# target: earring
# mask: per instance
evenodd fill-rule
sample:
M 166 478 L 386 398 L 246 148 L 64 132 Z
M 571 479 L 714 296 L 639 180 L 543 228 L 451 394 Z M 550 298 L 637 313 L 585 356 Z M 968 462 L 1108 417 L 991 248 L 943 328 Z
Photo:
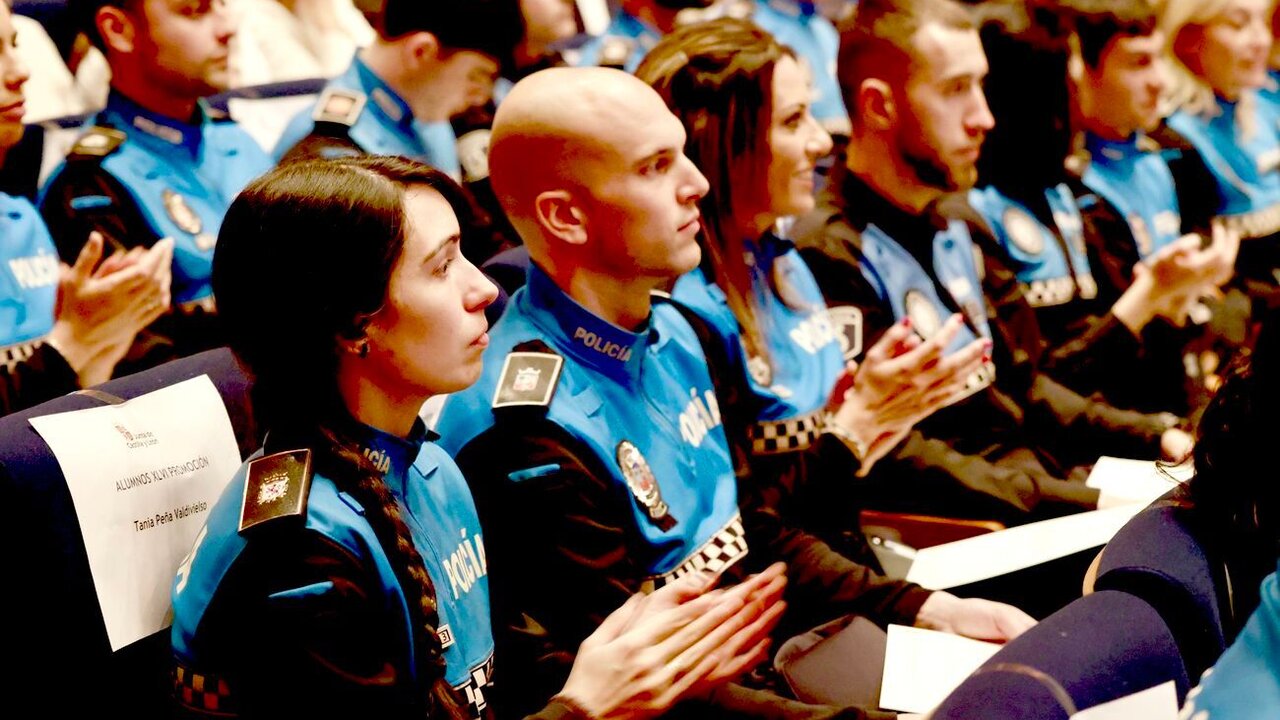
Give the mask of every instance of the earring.
M 358 344 L 357 349 L 357 353 L 359 357 L 363 359 L 367 357 L 369 352 L 369 344 L 367 339 L 362 339 Z

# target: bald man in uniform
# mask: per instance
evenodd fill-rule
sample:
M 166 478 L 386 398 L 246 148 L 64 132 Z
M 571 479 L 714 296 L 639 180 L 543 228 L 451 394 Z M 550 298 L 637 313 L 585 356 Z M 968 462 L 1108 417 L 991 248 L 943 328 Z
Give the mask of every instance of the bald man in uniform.
M 448 399 L 438 425 L 444 447 L 453 453 L 473 486 L 491 563 L 508 569 L 492 592 L 499 650 L 521 672 L 500 681 L 499 714 L 520 714 L 559 685 L 578 644 L 629 592 L 657 587 L 690 572 L 726 573 L 726 583 L 779 559 L 788 562 L 788 617 L 796 629 L 854 614 L 1002 641 L 1016 635 L 1033 622 L 1010 605 L 957 597 L 882 576 L 836 553 L 818 539 L 789 525 L 776 506 L 744 502 L 739 510 L 738 478 L 724 430 L 715 363 L 678 307 L 650 295 L 700 262 L 698 200 L 708 191 L 706 180 L 683 153 L 685 129 L 652 89 L 630 76 L 608 69 L 553 69 L 534 74 L 517 84 L 496 114 L 490 157 L 493 186 L 534 261 L 527 282 L 491 331 L 484 374 L 473 387 Z M 769 692 L 730 686 L 688 713 L 693 717 L 767 713 L 775 717 L 885 717 L 877 711 L 806 705 Z M 825 434 L 816 444 L 815 463 L 848 468 L 852 458 L 843 439 Z

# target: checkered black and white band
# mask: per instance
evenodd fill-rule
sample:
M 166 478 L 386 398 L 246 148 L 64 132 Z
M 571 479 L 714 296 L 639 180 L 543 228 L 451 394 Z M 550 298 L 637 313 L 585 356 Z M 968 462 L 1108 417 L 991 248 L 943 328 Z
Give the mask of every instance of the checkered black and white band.
M 484 693 L 492 684 L 492 676 L 494 664 L 493 658 L 491 655 L 488 660 L 472 671 L 467 681 L 460 686 L 455 688 L 459 695 L 466 698 L 471 717 L 479 719 L 483 717 L 488 704 Z
M 947 403 L 951 404 L 960 401 L 986 388 L 992 384 L 996 375 L 996 369 L 993 362 L 985 362 L 966 379 L 964 387 Z
M 1027 285 L 1025 294 L 1030 305 L 1034 307 L 1046 307 L 1064 304 L 1072 300 L 1078 294 L 1083 299 L 1091 299 L 1097 295 L 1097 285 L 1091 274 L 1082 273 L 1076 276 L 1074 280 L 1070 277 L 1063 277 L 1046 280 L 1035 280 Z
M 673 570 L 662 575 L 649 578 L 642 584 L 641 591 L 651 592 L 691 572 L 704 571 L 711 573 L 718 573 L 730 567 L 747 555 L 748 546 L 740 514 L 735 514 L 732 519 L 700 548 Z
M 759 422 L 749 428 L 753 454 L 760 455 L 777 454 L 805 450 L 816 441 L 825 423 L 825 415 L 823 411 L 817 411 L 807 415 L 780 421 Z
M 35 341 L 13 345 L 4 348 L 0 348 L 0 363 L 11 371 L 20 363 L 25 361 L 30 358 L 41 345 L 43 345 L 43 340 L 35 340 Z
M 201 713 L 224 714 L 232 715 L 236 711 L 229 687 L 223 679 L 213 675 L 197 673 L 178 663 L 173 670 L 174 698 L 180 706 Z

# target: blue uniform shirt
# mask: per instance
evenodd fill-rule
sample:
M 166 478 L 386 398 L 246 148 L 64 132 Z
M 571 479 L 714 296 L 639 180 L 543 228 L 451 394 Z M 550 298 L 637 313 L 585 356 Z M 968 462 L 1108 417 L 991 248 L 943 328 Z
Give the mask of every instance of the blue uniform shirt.
M 274 150 L 275 158 L 280 158 L 315 129 L 317 110 L 322 110 L 336 92 L 341 95 L 344 109 L 350 108 L 348 134 L 351 140 L 366 153 L 374 155 L 402 155 L 428 164 L 457 178 L 461 172 L 456 135 L 448 121 L 427 123 L 416 120 L 408 103 L 385 83 L 356 55 L 346 71 L 328 82 L 321 94 L 317 107 L 298 114 L 287 125 Z
M 1237 639 L 1212 668 L 1203 675 L 1200 686 L 1189 693 L 1181 716 L 1197 720 L 1262 720 L 1280 716 L 1280 585 L 1275 572 L 1262 582 L 1260 604 Z
M 706 359 L 695 333 L 677 309 L 666 303 L 656 303 L 647 326 L 633 333 L 600 319 L 567 296 L 536 266 L 531 266 L 527 284 L 514 295 L 505 313 L 490 331 L 491 345 L 485 355 L 484 372 L 475 386 L 448 398 L 438 423 L 444 445 L 453 455 L 496 422 L 493 406 L 496 391 L 510 375 L 535 377 L 539 371 L 522 367 L 518 355 L 510 356 L 510 374 L 506 370 L 508 352 L 521 343 L 540 339 L 565 359 L 545 416 L 591 450 L 612 473 L 615 491 L 628 500 L 634 516 L 634 534 L 628 540 L 637 563 L 649 573 L 648 582 L 657 585 L 696 569 L 720 570 L 745 556 L 747 548 L 738 511 L 735 473 Z M 511 483 L 537 476 L 538 467 L 511 475 Z
M 1258 90 L 1258 96 L 1270 103 L 1274 104 L 1280 104 L 1280 70 L 1272 69 L 1268 73 L 1268 82 L 1264 87 Z
M 27 200 L 0 193 L 0 263 L 0 280 L 2 291 L 0 298 L 0 345 L 9 355 L 16 346 L 29 345 L 43 338 L 52 329 L 59 276 L 59 258 L 51 238 L 41 218 Z
M 1094 299 L 1097 295 L 1097 285 L 1092 275 L 1085 246 L 1083 221 L 1073 193 L 1064 183 L 1044 191 L 1054 219 L 1054 228 L 1047 227 L 1025 206 L 1007 197 L 994 187 L 972 190 L 969 195 L 970 204 L 983 216 L 998 242 L 1004 247 L 1011 259 L 1012 267 L 1031 305 L 1038 308 L 1064 305 L 1076 299 Z
M 490 683 L 494 645 L 490 621 L 488 572 L 483 537 L 469 489 L 453 461 L 437 445 L 426 441 L 421 425 L 415 440 L 404 440 L 367 427 L 362 453 L 384 472 L 386 482 L 402 507 L 403 515 L 434 584 L 440 622 L 438 628 L 446 662 L 446 679 L 466 696 L 476 714 L 487 705 L 482 691 Z M 204 621 L 211 604 L 217 600 L 221 584 L 241 556 L 256 542 L 270 542 L 270 535 L 258 538 L 252 529 L 238 533 L 248 463 L 238 473 L 213 508 L 192 552 L 179 570 L 172 592 L 174 616 L 170 639 L 178 662 L 196 672 L 225 676 L 225 669 L 208 666 L 208 657 L 217 657 L 226 630 Z M 381 600 L 371 599 L 374 607 L 386 607 L 404 622 L 403 657 L 389 659 L 400 670 L 416 677 L 416 662 L 411 642 L 411 617 L 401 585 L 359 502 L 328 478 L 314 474 L 306 506 L 306 530 L 328 538 L 356 558 L 380 584 Z M 307 595 L 341 591 L 331 582 L 271 594 L 284 605 Z
M 1218 213 L 1241 230 L 1242 239 L 1265 237 L 1280 231 L 1280 132 L 1276 125 L 1280 118 L 1280 107 L 1261 99 L 1247 104 L 1234 103 L 1219 99 L 1220 113 L 1211 118 L 1180 111 L 1168 117 L 1168 125 L 1191 143 L 1200 154 L 1217 182 L 1219 194 Z M 1253 112 L 1255 131 L 1247 141 L 1240 136 L 1240 123 L 1237 113 L 1247 108 Z
M 947 227 L 935 233 L 932 246 L 933 271 L 932 276 L 910 252 L 876 225 L 870 223 L 861 234 L 863 261 L 858 266 L 880 299 L 891 307 L 896 321 L 909 318 L 915 331 L 926 339 L 934 334 L 954 311 L 951 304 L 944 301 L 938 285 L 944 288 L 956 308 L 965 315 L 966 323 L 945 351 L 949 354 L 966 346 L 980 336 L 992 338 L 980 277 L 976 268 L 973 242 L 966 225 L 959 220 L 950 220 Z M 954 400 L 962 399 L 990 385 L 995 377 L 995 365 L 989 361 L 968 379 L 963 390 Z
M 1092 159 L 1082 178 L 1085 185 L 1114 208 L 1129 226 L 1140 258 L 1145 259 L 1181 237 L 1181 217 L 1174 179 L 1164 155 L 1158 148 L 1150 149 L 1142 147 L 1141 136 L 1136 134 L 1123 141 L 1107 140 L 1089 132 L 1086 136 L 1086 146 Z
M 592 66 L 603 65 L 619 67 L 629 73 L 633 73 L 651 48 L 663 37 L 661 32 L 620 8 L 604 33 L 589 40 L 580 47 L 572 58 L 577 66 Z
M 119 93 L 112 92 L 105 109 L 89 123 L 123 131 L 128 137 L 114 150 L 100 160 L 100 168 L 124 185 L 157 237 L 175 239 L 172 290 L 174 302 L 180 305 L 211 297 L 210 274 L 215 241 L 225 212 L 236 195 L 253 179 L 270 169 L 273 163 L 251 137 L 233 122 L 211 120 L 200 106 L 195 123 L 182 122 L 150 112 Z M 87 193 L 70 200 L 74 209 L 107 208 L 117 201 L 108 196 Z M 46 190 L 66 167 L 65 162 L 46 185 Z
M 757 0 L 752 21 L 775 37 L 778 42 L 791 48 L 805 61 L 812 71 L 814 89 L 817 96 L 811 107 L 812 115 L 832 132 L 848 133 L 850 129 L 848 116 L 836 77 L 836 65 L 839 46 L 839 34 L 831 22 L 818 13 L 814 3 L 801 0 Z
M 759 242 L 748 244 L 753 261 L 750 268 L 759 316 L 757 321 L 764 335 L 768 357 L 743 358 L 756 407 L 756 420 L 775 427 L 778 422 L 820 417 L 844 369 L 844 359 L 856 357 L 861 351 L 861 312 L 850 307 L 833 319 L 808 267 L 790 242 L 768 235 Z M 740 328 L 723 291 L 698 268 L 677 280 L 672 296 L 693 310 L 710 325 L 730 353 L 744 353 Z M 765 428 L 755 428 L 752 438 L 763 439 Z M 821 422 L 814 422 L 815 431 Z

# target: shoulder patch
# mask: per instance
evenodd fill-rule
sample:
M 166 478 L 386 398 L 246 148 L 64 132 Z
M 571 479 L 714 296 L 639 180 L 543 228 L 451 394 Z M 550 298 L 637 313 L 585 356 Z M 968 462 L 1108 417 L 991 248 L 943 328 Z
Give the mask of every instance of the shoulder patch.
M 863 314 L 861 309 L 855 306 L 844 305 L 828 307 L 827 311 L 836 334 L 843 356 L 846 361 L 857 359 L 862 353 L 863 347 Z
M 96 126 L 91 128 L 78 138 L 68 154 L 68 159 L 99 159 L 107 156 L 116 151 L 127 138 L 127 134 L 120 130 L 106 127 Z
M 491 132 L 489 128 L 478 128 L 459 137 L 456 144 L 458 157 L 463 171 L 463 180 L 468 183 L 483 180 L 489 176 L 488 154 L 490 142 Z
M 322 92 L 312 115 L 313 120 L 319 123 L 323 122 L 343 125 L 348 127 L 353 126 L 361 114 L 367 102 L 367 96 L 359 92 L 341 88 L 329 87 Z
M 261 524 L 281 518 L 305 516 L 312 477 L 311 452 L 308 448 L 277 453 L 250 461 L 247 471 L 239 527 L 241 533 Z
M 555 392 L 564 362 L 564 358 L 553 352 L 517 351 L 507 354 L 491 406 L 495 409 L 526 406 L 531 407 L 549 407 Z

